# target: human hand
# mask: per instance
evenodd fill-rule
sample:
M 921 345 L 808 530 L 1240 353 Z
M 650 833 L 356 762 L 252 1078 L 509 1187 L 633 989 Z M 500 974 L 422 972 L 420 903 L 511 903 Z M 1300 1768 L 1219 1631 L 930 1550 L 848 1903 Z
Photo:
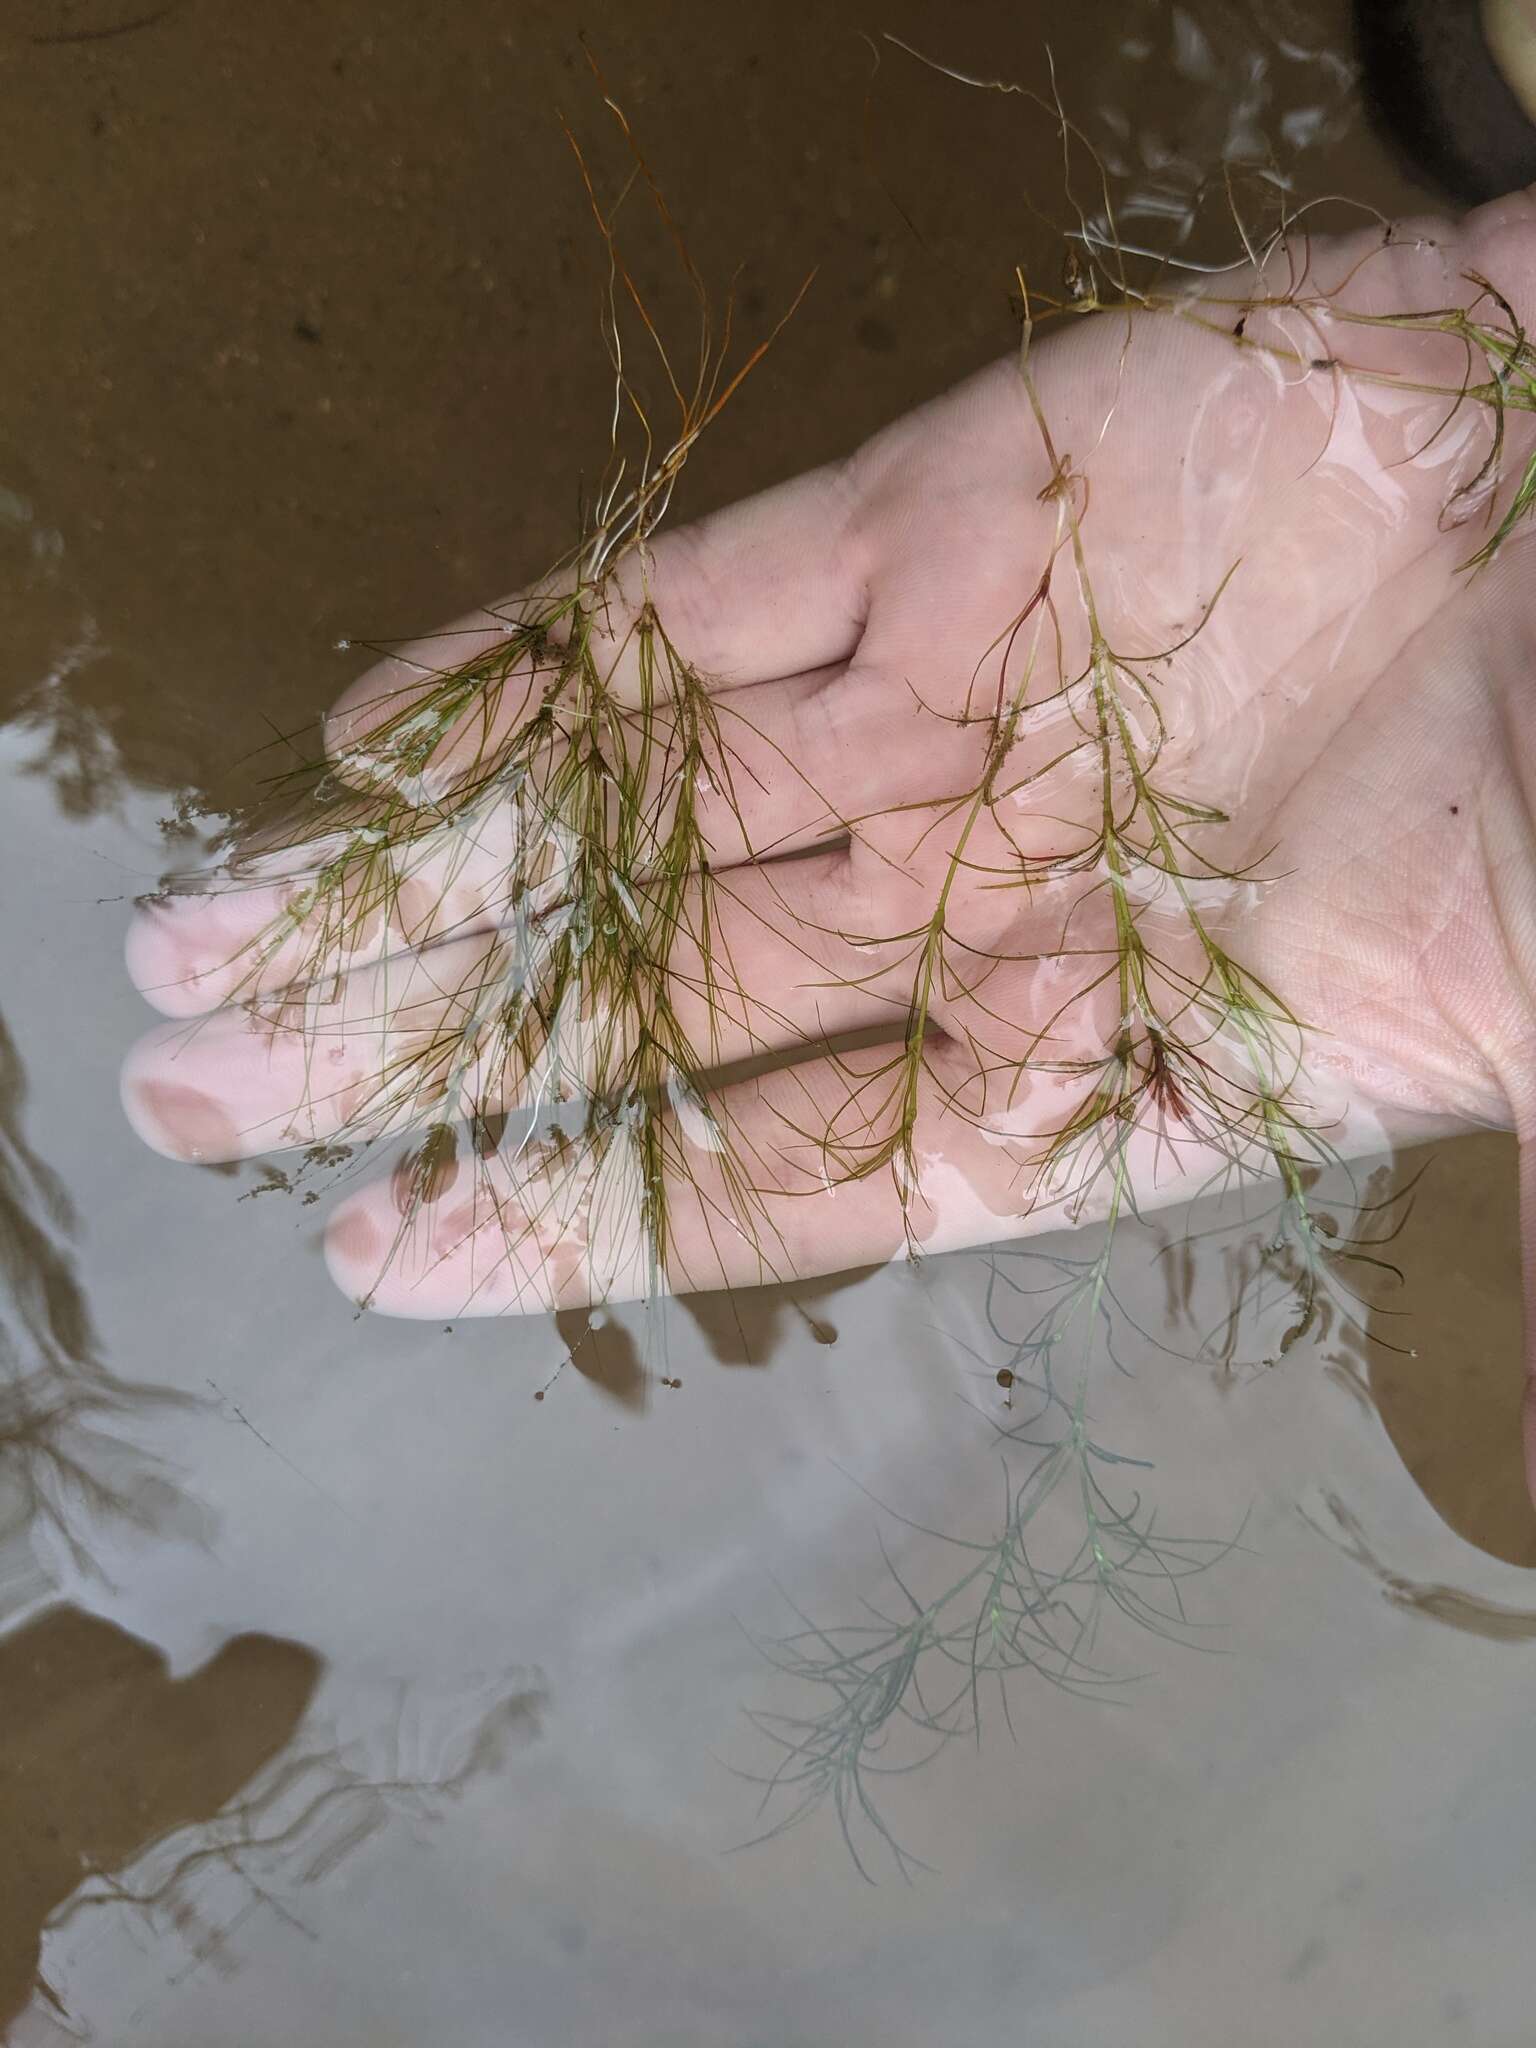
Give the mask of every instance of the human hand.
M 850 459 L 625 553 L 580 613 L 594 659 L 635 728 L 679 715 L 643 705 L 648 620 L 709 689 L 719 772 L 698 776 L 693 815 L 709 876 L 660 873 L 665 824 L 629 872 L 647 917 L 663 896 L 669 1044 L 694 1048 L 645 1167 L 609 1169 L 571 1142 L 444 1144 L 342 1202 L 327 1232 L 332 1272 L 351 1295 L 398 1314 L 500 1312 L 651 1289 L 659 1209 L 672 1288 L 754 1284 L 1178 1201 L 1225 1175 L 1301 1169 L 1313 1141 L 1345 1151 L 1455 1127 L 1536 1124 L 1536 870 L 1532 864 L 1536 583 L 1518 535 L 1474 576 L 1462 567 L 1488 530 L 1447 516 L 1485 510 L 1491 409 L 1460 393 L 1466 356 L 1455 333 L 1374 320 L 1487 300 L 1468 276 L 1494 279 L 1521 318 L 1536 314 L 1536 204 L 1525 197 L 1442 223 L 1289 246 L 1196 305 L 1076 322 L 887 429 Z M 487 1020 L 507 981 L 511 931 L 569 901 L 573 825 L 535 872 L 517 805 L 485 776 L 547 687 L 547 656 L 523 642 L 493 692 L 465 697 L 412 802 L 444 816 L 391 862 L 389 886 L 314 895 L 335 837 L 144 910 L 128 942 L 134 980 L 168 1016 L 128 1057 L 124 1101 L 141 1134 L 171 1157 L 216 1159 L 469 1120 L 602 1083 L 577 1054 L 556 1077 L 526 1030 L 491 1050 Z M 366 783 L 445 668 L 488 662 L 548 587 L 384 664 L 341 699 L 327 732 L 341 778 Z M 767 1054 L 783 1064 L 698 1098 L 689 1073 Z M 1531 448 L 1511 399 L 1495 520 Z M 653 817 L 676 818 L 676 796 L 652 762 Z M 545 760 L 571 760 L 572 729 L 549 726 Z M 444 793 L 469 785 L 495 799 L 458 812 Z M 892 1044 L 826 1051 L 825 1040 L 885 1034 Z

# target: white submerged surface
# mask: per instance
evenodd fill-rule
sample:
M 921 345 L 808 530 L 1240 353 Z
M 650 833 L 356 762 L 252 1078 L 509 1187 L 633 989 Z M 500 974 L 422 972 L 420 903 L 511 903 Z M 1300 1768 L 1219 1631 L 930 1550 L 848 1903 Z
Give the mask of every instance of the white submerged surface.
M 983 1348 L 980 1254 L 886 1270 L 813 1303 L 839 1336 L 826 1346 L 789 1310 L 765 1370 L 718 1365 L 674 1307 L 669 1387 L 628 1409 L 570 1369 L 535 1403 L 562 1349 L 550 1323 L 429 1325 L 359 1319 L 326 1279 L 316 1207 L 281 1193 L 236 1202 L 260 1176 L 179 1169 L 138 1146 L 118 1112 L 116 1058 L 148 1018 L 117 968 L 126 904 L 161 865 L 155 800 L 129 797 L 124 818 L 67 826 L 44 780 L 17 775 L 10 749 L 0 805 L 7 1018 L 27 1072 L 26 1135 L 79 1207 L 78 1267 L 112 1371 L 197 1396 L 195 1409 L 134 1413 L 127 1432 L 166 1465 L 183 1501 L 159 1532 L 138 1533 L 67 1502 L 91 1575 L 39 1526 L 32 1542 L 52 1590 L 157 1646 L 184 1677 L 240 1631 L 303 1643 L 325 1666 L 289 1756 L 316 1755 L 314 1783 L 347 1787 L 291 1840 L 205 1865 L 183 1885 L 190 1917 L 98 1902 L 43 1934 L 42 1970 L 64 2012 L 39 1997 L 13 2030 L 20 2047 L 84 2038 L 131 2048 L 250 2048 L 259 2042 L 453 2044 L 453 2048 L 791 2048 L 799 2044 L 1171 2048 L 1526 2040 L 1536 1792 L 1528 1760 L 1532 1646 L 1489 1642 L 1390 1606 L 1373 1578 L 1298 1512 L 1339 1493 L 1398 1570 L 1524 1605 L 1530 1578 L 1456 1539 L 1410 1482 L 1377 1420 L 1322 1374 L 1312 1347 L 1220 1393 L 1207 1370 L 1151 1352 L 1133 1381 L 1102 1373 L 1093 1414 L 1101 1440 L 1156 1462 L 1141 1482 L 1174 1533 L 1227 1537 L 1248 1513 L 1243 1549 L 1188 1588 L 1217 1656 L 1106 1628 L 1103 1660 L 1146 1677 L 1120 1706 L 1070 1698 L 1027 1678 L 1013 1688 L 1014 1742 L 994 1711 L 983 1736 L 880 1788 L 894 1833 L 932 1868 L 905 1884 L 877 1855 L 862 1883 L 827 1812 L 755 1848 L 754 1788 L 730 1773 L 770 1761 L 742 1708 L 805 1711 L 809 1694 L 770 1672 L 746 1636 L 796 1625 L 776 1585 L 819 1622 L 849 1621 L 890 1592 L 877 1545 L 935 1587 L 933 1548 L 873 1503 L 954 1533 L 985 1534 L 1001 1494 L 993 1376 L 965 1346 Z M 117 1874 L 131 1890 L 213 1835 L 204 1823 Z M 1147 1271 L 1137 1306 L 1158 1327 L 1164 1279 Z M 471 1756 L 488 1715 L 504 1738 Z

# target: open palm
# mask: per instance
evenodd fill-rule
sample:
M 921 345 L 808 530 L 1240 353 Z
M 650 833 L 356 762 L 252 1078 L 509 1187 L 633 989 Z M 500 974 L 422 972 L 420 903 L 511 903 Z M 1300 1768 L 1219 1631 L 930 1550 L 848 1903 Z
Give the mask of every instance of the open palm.
M 712 695 L 725 772 L 699 782 L 696 819 L 710 874 L 690 880 L 668 969 L 678 1026 L 714 1070 L 770 1053 L 769 1070 L 673 1101 L 666 1278 L 674 1288 L 736 1285 L 1012 1235 L 1112 1206 L 1103 1128 L 1141 1205 L 1182 1198 L 1258 1155 L 1245 1137 L 1234 1160 L 1223 1104 L 1261 1133 L 1268 1095 L 1341 1150 L 1478 1123 L 1532 1129 L 1536 903 L 1530 796 L 1536 779 L 1536 578 L 1519 535 L 1473 576 L 1464 571 L 1529 452 L 1514 414 L 1494 497 L 1488 407 L 1450 402 L 1467 370 L 1459 339 L 1375 317 L 1471 304 L 1489 277 L 1521 318 L 1536 314 L 1536 205 L 1527 197 L 1445 224 L 1283 247 L 1191 308 L 1096 316 L 1049 337 L 898 422 L 849 459 L 618 558 L 597 629 L 619 689 L 642 701 L 632 626 L 652 615 Z M 467 1002 L 529 893 L 509 822 L 481 817 L 471 845 L 415 855 L 387 916 L 269 936 L 296 884 L 270 876 L 147 907 L 129 939 L 132 975 L 168 1017 L 129 1055 L 124 1099 L 143 1136 L 173 1157 L 230 1158 L 409 1122 L 377 1081 Z M 570 1159 L 467 1146 L 440 1160 L 426 1201 L 401 1201 L 399 1173 L 348 1197 L 328 1233 L 333 1272 L 353 1295 L 400 1314 L 498 1312 L 647 1287 L 643 1219 L 598 1225 L 591 1186 L 552 1223 L 541 1189 Z M 425 643 L 353 686 L 328 727 L 341 767 L 441 667 L 441 643 Z M 450 641 L 455 664 L 498 643 L 505 606 Z M 1270 1078 L 1243 1075 L 1245 1016 L 1261 1017 Z M 516 712 L 464 713 L 478 751 Z M 501 1066 L 492 1107 L 512 1108 L 525 1081 Z

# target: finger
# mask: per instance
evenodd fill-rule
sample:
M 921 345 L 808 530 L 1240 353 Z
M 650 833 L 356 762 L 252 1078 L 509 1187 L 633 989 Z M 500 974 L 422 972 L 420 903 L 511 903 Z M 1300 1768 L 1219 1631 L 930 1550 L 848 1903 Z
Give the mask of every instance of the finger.
M 891 1260 L 912 1251 L 939 1252 L 1102 1219 L 1110 1202 L 1109 1175 L 1086 1187 L 1071 1173 L 1041 1175 L 1042 1144 L 1070 1111 L 1065 1085 L 1034 1105 L 1035 1127 L 1015 1113 L 1004 1137 L 970 1107 L 964 1059 L 951 1042 L 936 1041 L 923 1070 L 911 1147 L 918 1176 L 904 1201 L 901 1174 L 884 1162 L 903 1117 L 899 1076 L 887 1049 L 808 1061 L 720 1090 L 691 1131 L 675 1117 L 663 1133 L 665 1268 L 652 1273 L 653 1234 L 643 1226 L 647 1197 L 632 1150 L 557 1155 L 535 1166 L 513 1155 L 457 1163 L 438 1200 L 412 1204 L 387 1182 L 368 1186 L 339 1206 L 327 1234 L 327 1259 L 336 1283 L 354 1300 L 385 1313 L 409 1317 L 518 1314 L 651 1294 L 753 1286 Z M 1181 1147 L 1151 1129 L 1133 1133 L 1129 1143 L 1142 1208 L 1185 1199 L 1221 1160 L 1202 1143 Z
M 641 701 L 634 626 L 648 607 L 683 662 L 713 690 L 728 691 L 852 659 L 869 610 L 867 566 L 859 538 L 856 499 L 846 466 L 837 463 L 776 486 L 659 537 L 619 559 L 599 611 L 600 645 L 616 658 L 615 681 L 631 702 Z
M 151 1003 L 168 1015 L 184 1017 L 288 987 L 325 981 L 398 952 L 497 927 L 540 864 L 527 824 L 540 810 L 526 787 L 521 798 L 495 792 L 455 814 L 445 805 L 441 824 L 381 841 L 339 836 L 236 863 L 194 892 L 169 894 L 140 906 L 127 937 L 129 977 Z M 843 829 L 837 796 L 864 792 L 867 755 L 878 736 L 872 727 L 857 739 L 840 726 L 827 701 L 843 677 L 835 668 L 734 692 L 720 723 L 716 770 L 695 792 L 693 814 L 713 869 L 804 850 Z M 663 739 L 654 751 L 638 806 L 660 840 L 670 824 L 672 758 Z
M 411 1207 L 393 1184 L 376 1181 L 340 1205 L 326 1234 L 331 1275 L 350 1297 L 384 1313 L 412 1317 L 530 1313 L 597 1300 L 623 1300 L 656 1291 L 637 1155 L 620 1140 L 597 1153 L 556 1155 L 528 1169 L 516 1154 L 475 1162 L 461 1157 L 432 1202 Z M 659 1287 L 674 1290 L 753 1285 L 797 1272 L 835 1270 L 862 1257 L 889 1258 L 902 1242 L 899 1206 L 893 1210 L 888 1175 L 838 1188 L 834 1198 L 795 1127 L 830 1113 L 844 1091 L 834 1062 L 812 1062 L 724 1090 L 712 1103 L 712 1125 L 723 1134 L 741 1185 L 707 1141 L 695 1144 L 677 1118 L 666 1119 L 664 1215 L 669 1257 Z
M 332 987 L 220 1012 L 192 1026 L 165 1023 L 145 1035 L 125 1062 L 122 1087 L 128 1117 L 151 1147 L 171 1157 L 208 1163 L 342 1138 L 352 1142 L 413 1129 L 448 1116 L 486 1115 L 516 1107 L 532 1092 L 523 1043 L 502 1021 L 529 980 L 528 942 L 498 931 L 458 940 L 352 972 Z M 701 882 L 684 899 L 668 964 L 667 1002 L 681 1043 L 695 1049 L 694 1068 L 723 1066 L 886 1021 L 890 1008 L 860 982 L 864 953 L 827 926 L 846 887 L 847 854 L 838 852 L 742 873 L 711 893 L 707 930 Z M 623 1070 L 645 1015 L 620 1008 L 607 1030 L 576 1029 L 573 1044 L 560 1047 L 563 1072 L 578 1066 L 589 1089 Z
M 350 971 L 396 954 L 493 927 L 506 914 L 517 873 L 520 844 L 517 815 L 509 801 L 423 832 L 373 846 L 329 838 L 200 877 L 196 888 L 169 892 L 138 905 L 125 941 L 125 960 L 130 979 L 151 1004 L 169 1017 L 188 1018 L 297 987 L 325 986 Z
M 732 690 L 846 662 L 857 647 L 867 608 L 865 568 L 856 536 L 855 501 L 843 465 L 830 465 L 746 499 L 620 555 L 592 608 L 592 647 L 598 670 L 630 704 L 643 701 L 637 626 L 643 614 L 653 612 L 680 659 L 713 690 Z M 360 744 L 384 717 L 396 715 L 454 666 L 493 658 L 515 633 L 516 622 L 545 615 L 573 595 L 575 570 L 562 573 L 426 639 L 404 643 L 344 692 L 331 713 L 327 737 L 333 755 Z M 484 706 L 470 716 L 477 746 L 504 736 L 526 712 L 533 672 L 525 662 L 519 688 L 506 688 L 489 724 Z
M 836 829 L 836 794 L 817 787 L 821 702 L 863 627 L 864 587 L 853 542 L 851 500 L 841 469 L 827 468 L 753 498 L 623 558 L 606 586 L 592 627 L 596 658 L 620 695 L 640 703 L 636 625 L 648 606 L 663 620 L 668 642 L 704 679 L 737 697 L 722 743 L 722 774 L 700 801 L 700 830 L 718 863 L 800 848 Z M 365 963 L 401 942 L 422 944 L 497 920 L 506 904 L 495 877 L 511 833 L 507 820 L 477 814 L 468 843 L 461 827 L 410 848 L 405 859 L 420 903 L 438 903 L 429 920 L 390 924 L 396 904 L 386 858 L 364 864 L 357 907 L 326 900 L 314 916 L 289 917 L 303 881 L 241 888 L 152 908 L 129 937 L 129 971 L 142 990 L 172 1015 L 196 1014 L 231 998 Z M 427 639 L 402 645 L 343 694 L 326 722 L 326 749 L 346 779 L 365 788 L 378 780 L 381 726 L 396 744 L 418 705 L 466 663 L 486 668 L 471 701 L 430 750 L 433 792 L 491 772 L 549 680 L 529 654 L 518 651 L 518 624 L 557 584 L 477 613 Z M 441 884 L 439 853 L 454 876 L 454 895 Z

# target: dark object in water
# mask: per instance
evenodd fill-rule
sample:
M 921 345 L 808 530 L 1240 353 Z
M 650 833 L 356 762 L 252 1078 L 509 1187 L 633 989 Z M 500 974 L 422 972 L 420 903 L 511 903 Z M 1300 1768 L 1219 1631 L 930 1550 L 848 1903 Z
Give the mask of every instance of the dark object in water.
M 1536 125 L 1501 72 L 1485 34 L 1479 0 L 1353 0 L 1356 43 L 1365 97 L 1373 122 L 1412 175 L 1465 205 L 1481 203 L 1536 182 Z

